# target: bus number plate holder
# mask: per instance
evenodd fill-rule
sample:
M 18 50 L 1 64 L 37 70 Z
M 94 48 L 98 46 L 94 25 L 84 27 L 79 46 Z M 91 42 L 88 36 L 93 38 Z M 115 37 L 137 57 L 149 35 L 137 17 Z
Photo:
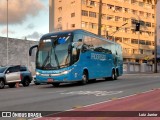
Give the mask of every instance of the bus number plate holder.
M 50 83 L 52 83 L 54 80 L 52 78 L 48 78 L 47 82 Z

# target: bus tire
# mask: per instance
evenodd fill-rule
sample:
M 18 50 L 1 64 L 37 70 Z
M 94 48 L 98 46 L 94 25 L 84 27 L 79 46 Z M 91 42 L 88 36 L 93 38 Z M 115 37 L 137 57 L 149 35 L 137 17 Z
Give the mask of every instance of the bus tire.
M 51 84 L 55 87 L 57 87 L 61 84 L 59 83 L 53 83 Z
M 113 70 L 112 73 L 111 79 L 113 80 L 117 80 L 117 75 L 115 70 Z
M 88 75 L 86 71 L 83 72 L 82 81 L 80 82 L 83 86 L 84 85 L 88 83 Z

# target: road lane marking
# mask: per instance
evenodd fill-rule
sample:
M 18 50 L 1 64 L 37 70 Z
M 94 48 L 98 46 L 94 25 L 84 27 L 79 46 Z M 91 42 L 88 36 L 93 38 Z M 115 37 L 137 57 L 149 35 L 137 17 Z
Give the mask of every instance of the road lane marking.
M 61 91 L 57 91 L 51 92 L 45 92 L 50 94 L 55 93 L 60 93 L 58 92 L 62 93 L 60 92 L 65 92 L 65 90 Z
M 64 93 L 65 92 L 59 94 L 73 95 L 90 95 L 101 96 L 105 96 L 110 95 L 119 94 L 123 92 L 124 91 L 70 91 L 72 92 L 68 92 Z

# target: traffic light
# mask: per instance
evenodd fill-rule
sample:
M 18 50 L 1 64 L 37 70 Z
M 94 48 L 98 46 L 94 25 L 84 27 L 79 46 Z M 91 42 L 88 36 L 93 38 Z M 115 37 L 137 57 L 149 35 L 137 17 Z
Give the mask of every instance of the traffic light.
M 140 31 L 140 23 L 136 23 L 136 26 L 135 31 Z

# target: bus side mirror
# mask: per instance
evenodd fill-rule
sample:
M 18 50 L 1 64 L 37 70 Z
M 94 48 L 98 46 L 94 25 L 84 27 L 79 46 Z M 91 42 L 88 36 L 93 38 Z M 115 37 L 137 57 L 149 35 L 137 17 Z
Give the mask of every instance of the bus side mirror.
M 79 42 L 73 42 L 72 45 L 73 48 L 81 49 L 81 48 L 83 44 L 81 41 L 77 41 Z
M 36 45 L 32 46 L 29 50 L 29 56 L 33 55 L 32 54 L 32 50 L 35 48 L 38 48 L 38 45 Z
M 82 45 L 81 52 L 86 52 L 88 50 L 87 47 L 88 46 Z

